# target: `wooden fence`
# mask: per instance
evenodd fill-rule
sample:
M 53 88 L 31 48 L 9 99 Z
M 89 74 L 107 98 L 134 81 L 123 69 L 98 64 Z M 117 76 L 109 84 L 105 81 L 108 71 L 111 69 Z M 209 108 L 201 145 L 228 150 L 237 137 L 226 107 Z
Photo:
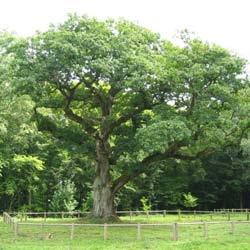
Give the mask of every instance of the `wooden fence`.
M 206 222 L 199 222 L 181 223 L 173 222 L 175 223 L 159 224 L 140 224 L 142 223 L 134 224 L 81 224 L 75 223 L 71 224 L 63 223 L 65 224 L 53 223 L 37 223 L 19 222 L 12 218 L 8 213 L 3 213 L 3 221 L 11 226 L 13 230 L 15 237 L 17 237 L 22 234 L 22 228 L 27 227 L 31 227 L 35 229 L 30 232 L 36 232 L 41 240 L 47 239 L 45 234 L 44 229 L 50 227 L 54 228 L 59 227 L 68 228 L 67 232 L 69 232 L 68 239 L 73 240 L 75 236 L 75 229 L 83 227 L 88 228 L 97 228 L 102 229 L 103 235 L 103 240 L 108 240 L 112 233 L 111 228 L 135 228 L 135 232 L 134 239 L 141 240 L 142 238 L 142 232 L 144 229 L 153 227 L 156 228 L 167 228 L 171 235 L 171 240 L 176 241 L 180 240 L 181 233 L 183 228 L 187 226 L 187 230 L 192 230 L 192 226 L 195 226 L 199 228 L 199 232 L 201 232 L 203 238 L 207 239 L 210 232 L 208 228 L 212 225 L 227 225 L 227 228 L 230 228 L 228 232 L 231 236 L 235 234 L 237 224 L 245 224 L 250 225 L 250 221 L 228 221 Z M 250 227 L 247 231 L 248 238 L 250 235 Z M 85 230 L 82 231 L 85 232 Z
M 239 212 L 244 213 L 249 213 L 250 211 L 250 209 L 248 208 L 233 208 L 229 209 L 215 209 L 212 211 L 217 212 L 226 212 L 224 213 L 229 212 L 235 213 Z
M 205 211 L 195 210 L 163 210 L 141 211 L 118 211 L 115 213 L 119 216 L 127 216 L 132 222 L 132 219 L 139 215 L 146 215 L 148 219 L 150 215 L 162 215 L 164 218 L 168 215 L 177 215 L 180 222 L 180 220 L 182 215 L 193 215 L 195 219 L 195 217 L 206 215 L 209 216 L 210 220 L 222 220 L 217 218 L 222 215 L 227 221 L 231 221 L 233 216 L 240 215 L 242 218 L 236 218 L 237 220 L 250 221 L 250 209 L 239 210 L 233 209 L 235 210 L 228 210 L 222 209 L 224 210 Z M 18 220 L 27 222 L 28 218 L 37 218 L 35 217 L 43 218 L 43 221 L 46 222 L 47 218 L 59 218 L 63 219 L 66 217 L 70 217 L 81 218 L 87 216 L 91 212 L 72 211 L 74 212 L 65 212 L 12 212 L 8 214 L 12 217 L 18 218 Z

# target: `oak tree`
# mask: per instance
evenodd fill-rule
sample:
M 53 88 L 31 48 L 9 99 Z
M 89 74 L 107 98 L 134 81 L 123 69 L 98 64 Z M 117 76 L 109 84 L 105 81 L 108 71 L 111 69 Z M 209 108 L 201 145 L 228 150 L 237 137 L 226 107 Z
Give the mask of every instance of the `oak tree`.
M 226 123 L 233 117 L 238 101 L 236 93 L 245 85 L 243 74 L 245 61 L 217 46 L 204 43 L 198 39 L 186 40 L 183 48 L 177 47 L 162 39 L 156 34 L 144 28 L 124 20 L 115 21 L 111 20 L 104 21 L 72 15 L 66 22 L 58 26 L 53 26 L 47 31 L 26 39 L 20 40 L 12 47 L 15 58 L 12 66 L 15 72 L 14 83 L 19 90 L 31 94 L 36 104 L 38 114 L 41 107 L 59 112 L 61 116 L 78 124 L 82 131 L 95 146 L 95 151 L 91 156 L 94 162 L 95 176 L 93 182 L 93 216 L 108 218 L 114 215 L 114 197 L 124 185 L 138 176 L 157 167 L 158 162 L 170 159 L 192 160 L 212 152 L 230 140 L 230 135 L 236 131 Z

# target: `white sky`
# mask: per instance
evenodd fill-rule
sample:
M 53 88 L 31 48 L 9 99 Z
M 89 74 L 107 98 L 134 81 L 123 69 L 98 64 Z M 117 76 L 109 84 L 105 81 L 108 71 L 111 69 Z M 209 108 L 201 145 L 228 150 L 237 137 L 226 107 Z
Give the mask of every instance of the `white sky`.
M 80 15 L 86 14 L 90 16 L 94 16 L 100 19 L 104 19 L 108 17 L 118 18 L 123 17 L 162 34 L 163 37 L 172 40 L 178 30 L 186 28 L 194 32 L 204 40 L 218 44 L 228 49 L 236 52 L 243 57 L 250 60 L 250 0 L 150 0 L 0 0 L 0 29 L 7 29 L 10 31 L 15 31 L 21 35 L 31 35 L 37 30 L 43 31 L 48 27 L 49 23 L 56 23 L 63 22 L 66 18 L 68 13 L 75 12 Z

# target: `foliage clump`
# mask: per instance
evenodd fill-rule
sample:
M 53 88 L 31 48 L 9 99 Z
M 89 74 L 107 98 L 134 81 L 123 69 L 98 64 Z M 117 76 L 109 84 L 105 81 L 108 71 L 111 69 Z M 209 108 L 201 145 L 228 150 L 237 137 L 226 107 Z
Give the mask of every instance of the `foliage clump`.
M 68 180 L 64 182 L 61 182 L 57 185 L 56 190 L 53 195 L 52 200 L 50 204 L 50 210 L 55 212 L 62 211 L 72 212 L 76 207 L 78 203 L 77 202 L 74 197 L 76 190 L 74 183 L 69 180 Z
M 151 209 L 152 205 L 148 203 L 150 202 L 149 201 L 148 198 L 144 197 L 143 196 L 140 200 L 142 204 L 142 207 L 143 211 L 147 212 L 148 211 Z
M 186 195 L 185 193 L 183 194 L 184 198 L 183 205 L 187 208 L 193 208 L 197 206 L 198 204 L 198 198 L 194 196 L 189 192 Z

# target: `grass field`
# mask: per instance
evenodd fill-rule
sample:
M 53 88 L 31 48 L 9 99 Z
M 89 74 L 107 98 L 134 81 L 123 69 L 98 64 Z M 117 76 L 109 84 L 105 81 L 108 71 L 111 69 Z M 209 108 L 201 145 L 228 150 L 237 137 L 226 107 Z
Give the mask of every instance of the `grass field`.
M 0 225 L 0 250 L 44 250 L 42 249 L 55 250 L 100 250 L 112 249 L 128 250 L 132 249 L 167 250 L 250 250 L 250 223 L 235 223 L 234 234 L 232 234 L 232 228 L 230 223 L 224 224 L 208 224 L 208 228 L 207 239 L 204 238 L 204 231 L 202 225 L 179 225 L 179 242 L 172 241 L 172 227 L 168 226 L 154 227 L 149 225 L 141 228 L 141 240 L 137 240 L 137 227 L 122 227 L 116 228 L 112 227 L 108 227 L 108 238 L 105 242 L 103 239 L 103 227 L 74 227 L 74 240 L 70 240 L 71 226 L 45 226 L 41 229 L 39 226 L 19 225 L 19 234 L 16 238 L 10 226 L 1 222 Z M 130 221 L 128 217 L 122 218 L 122 222 L 139 223 L 169 223 L 181 218 L 175 215 L 165 217 L 156 215 L 154 216 L 136 216 Z M 63 221 L 57 217 L 53 219 L 47 219 L 46 223 L 50 224 L 53 223 L 76 223 L 83 222 L 84 219 L 70 218 L 65 218 Z M 189 222 L 194 218 L 182 215 L 181 222 Z M 34 219 L 29 218 L 28 221 L 35 223 L 42 219 L 38 218 Z M 204 216 L 202 221 L 209 221 L 209 217 Z

